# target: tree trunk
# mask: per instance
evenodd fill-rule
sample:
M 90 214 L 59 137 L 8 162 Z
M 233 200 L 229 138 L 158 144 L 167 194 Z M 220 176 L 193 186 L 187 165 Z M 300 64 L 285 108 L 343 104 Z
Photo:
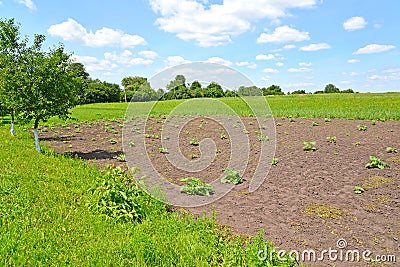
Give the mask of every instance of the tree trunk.
M 11 109 L 11 127 L 10 131 L 11 135 L 16 136 L 15 125 L 14 121 L 15 121 L 14 109 Z
M 35 119 L 34 130 L 34 137 L 36 149 L 36 151 L 40 153 L 41 151 L 39 142 L 38 127 L 39 119 Z

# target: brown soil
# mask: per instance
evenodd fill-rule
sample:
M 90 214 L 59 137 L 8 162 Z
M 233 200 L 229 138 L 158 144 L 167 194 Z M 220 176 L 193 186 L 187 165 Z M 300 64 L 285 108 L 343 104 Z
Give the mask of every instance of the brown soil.
M 255 118 L 242 118 L 250 140 L 250 158 L 247 169 L 243 175 L 244 183 L 238 185 L 229 193 L 221 199 L 209 205 L 189 209 L 194 215 L 210 214 L 215 208 L 218 222 L 230 225 L 236 232 L 255 235 L 260 229 L 265 229 L 265 234 L 280 249 L 301 251 L 311 249 L 320 252 L 325 249 L 337 249 L 336 242 L 341 238 L 346 240 L 348 244 L 347 249 L 371 250 L 376 255 L 395 255 L 400 262 L 400 153 L 386 153 L 386 147 L 397 147 L 400 151 L 400 122 L 388 121 L 372 125 L 370 121 L 359 121 L 336 119 L 326 122 L 322 119 L 275 119 L 276 127 L 276 156 L 279 160 L 277 165 L 271 168 L 264 182 L 256 192 L 248 193 L 248 184 L 259 160 L 260 144 L 258 134 L 261 130 L 256 122 Z M 196 161 L 201 154 L 198 146 L 190 145 L 190 139 L 198 141 L 212 137 L 218 150 L 216 158 L 207 169 L 194 174 L 180 170 L 167 161 L 165 154 L 160 153 L 163 119 L 152 118 L 147 124 L 146 133 L 150 135 L 146 140 L 146 148 L 153 164 L 159 172 L 173 182 L 178 183 L 180 179 L 190 176 L 198 177 L 207 182 L 211 182 L 220 176 L 222 168 L 226 167 L 231 156 L 229 152 L 231 147 L 229 138 L 225 139 L 220 136 L 227 135 L 223 127 L 213 120 L 197 118 L 186 124 L 179 134 L 180 150 L 187 159 Z M 96 163 L 102 168 L 107 164 L 121 165 L 126 168 L 126 163 L 116 159 L 122 152 L 122 121 L 102 121 L 60 126 L 42 129 L 41 141 L 59 153 L 68 153 Z M 365 168 L 371 154 L 389 163 L 390 167 L 382 170 Z M 312 262 L 311 266 L 365 266 L 365 263 L 328 262 L 326 257 L 324 262 L 316 263 Z M 303 151 L 303 141 L 316 141 L 316 151 Z M 354 186 L 362 186 L 366 191 L 361 194 L 354 194 Z M 368 131 L 358 131 L 357 126 L 361 124 L 368 125 Z M 336 143 L 328 143 L 327 136 L 336 136 Z M 313 122 L 318 122 L 319 126 L 312 126 Z

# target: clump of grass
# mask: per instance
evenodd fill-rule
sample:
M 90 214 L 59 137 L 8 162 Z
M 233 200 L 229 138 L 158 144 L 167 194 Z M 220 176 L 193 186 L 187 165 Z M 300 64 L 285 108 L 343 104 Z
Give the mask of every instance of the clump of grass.
M 369 128 L 365 125 L 358 125 L 357 128 L 359 131 L 367 131 L 368 129 Z
M 199 179 L 194 177 L 189 177 L 179 180 L 183 183 L 185 183 L 180 189 L 181 192 L 189 195 L 193 195 L 208 196 L 214 193 L 214 191 L 213 187 L 209 184 L 203 182 Z
M 368 178 L 362 185 L 363 188 L 370 189 L 375 189 L 381 187 L 382 185 L 386 185 L 394 183 L 394 180 L 391 178 L 387 178 L 379 176 L 375 176 Z
M 321 218 L 328 218 L 337 219 L 343 216 L 343 213 L 341 209 L 324 204 L 315 204 L 310 206 L 309 206 L 302 211 L 305 213 L 311 215 L 315 215 Z

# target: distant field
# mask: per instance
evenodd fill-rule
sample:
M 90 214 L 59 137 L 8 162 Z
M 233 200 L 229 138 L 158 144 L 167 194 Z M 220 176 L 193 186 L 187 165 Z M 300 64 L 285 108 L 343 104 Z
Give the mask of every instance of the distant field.
M 284 117 L 325 118 L 366 119 L 400 120 L 400 93 L 375 93 L 373 94 L 340 94 L 318 95 L 304 95 L 272 96 L 266 98 L 274 116 L 279 117 Z M 107 103 L 103 104 L 91 104 L 79 106 L 73 109 L 73 117 L 80 121 L 97 120 L 101 119 L 120 118 L 124 117 L 128 106 L 128 103 Z M 198 110 L 201 110 L 202 115 L 226 115 L 225 111 L 220 109 L 218 105 L 211 104 L 206 106 L 193 105 L 185 110 L 186 115 L 198 114 Z M 245 103 L 239 98 L 222 98 L 217 100 L 230 106 L 238 115 L 247 116 L 251 113 Z M 164 115 L 168 114 L 177 106 L 186 100 L 159 101 L 153 110 L 154 115 Z M 147 115 L 147 111 L 154 105 L 154 101 L 145 103 L 131 103 L 130 108 L 129 116 L 140 116 Z M 56 119 L 51 119 L 48 123 L 60 123 L 63 121 Z

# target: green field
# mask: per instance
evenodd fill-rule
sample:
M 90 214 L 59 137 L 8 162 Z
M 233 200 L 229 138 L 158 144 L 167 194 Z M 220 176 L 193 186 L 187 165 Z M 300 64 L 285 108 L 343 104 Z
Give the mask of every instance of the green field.
M 267 101 L 274 116 L 281 117 L 328 118 L 334 118 L 379 120 L 400 120 L 400 93 L 377 93 L 373 94 L 335 94 L 274 96 L 266 97 Z M 79 106 L 73 109 L 72 116 L 79 121 L 95 120 L 115 118 L 124 118 L 128 105 L 127 103 L 108 103 L 106 104 L 91 104 Z M 232 108 L 238 115 L 247 116 L 251 113 L 245 103 L 238 98 L 222 98 L 218 100 Z M 208 105 L 205 109 L 204 106 L 191 106 L 192 108 L 185 109 L 186 115 L 197 115 L 201 109 L 201 115 L 226 115 L 225 111 L 212 105 Z M 157 103 L 152 111 L 154 115 L 167 115 L 177 106 L 186 100 L 172 100 L 170 101 L 161 101 Z M 148 114 L 148 110 L 156 103 L 148 102 L 146 103 L 130 103 L 129 110 L 131 116 L 143 116 Z M 63 122 L 55 118 L 50 120 L 49 123 L 59 123 Z

